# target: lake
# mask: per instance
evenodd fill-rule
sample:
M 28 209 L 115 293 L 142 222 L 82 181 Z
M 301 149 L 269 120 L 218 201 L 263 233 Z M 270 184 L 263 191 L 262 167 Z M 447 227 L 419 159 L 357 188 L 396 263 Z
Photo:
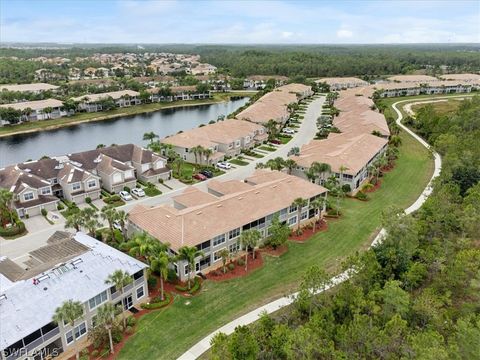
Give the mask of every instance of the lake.
M 109 145 L 116 144 L 133 143 L 146 146 L 147 142 L 142 140 L 144 133 L 152 131 L 161 138 L 175 134 L 179 131 L 195 128 L 202 124 L 206 124 L 211 120 L 216 120 L 221 115 L 228 115 L 246 103 L 249 98 L 242 98 L 222 103 L 165 109 L 149 113 L 117 118 L 109 120 L 79 124 L 54 130 L 31 133 L 0 138 L 0 167 L 26 161 L 32 159 L 38 159 L 44 155 L 53 156 L 94 149 L 99 144 Z

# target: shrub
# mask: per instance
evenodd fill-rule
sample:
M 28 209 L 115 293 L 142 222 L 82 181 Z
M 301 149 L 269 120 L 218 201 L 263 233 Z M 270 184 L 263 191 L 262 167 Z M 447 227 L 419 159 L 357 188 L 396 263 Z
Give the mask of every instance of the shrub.
M 122 339 L 123 338 L 122 333 L 120 329 L 115 329 L 117 330 L 112 331 L 112 338 L 114 343 L 120 343 Z
M 149 276 L 147 281 L 148 285 L 148 286 L 150 289 L 154 289 L 157 285 L 157 278 L 153 276 Z
M 360 200 L 364 201 L 368 199 L 368 196 L 364 193 L 360 191 L 356 194 L 356 198 Z
M 41 208 L 41 214 L 46 217 L 48 213 L 48 211 L 47 210 L 43 208 L 42 210 Z
M 228 268 L 231 272 L 232 271 L 235 269 L 235 264 L 234 263 L 230 263 L 229 265 L 228 263 Z
M 124 240 L 123 235 L 121 231 L 117 229 L 114 229 L 114 237 L 116 242 L 120 244 L 121 242 L 122 244 Z
M 134 330 L 133 327 L 129 326 L 127 326 L 125 332 L 128 334 L 133 334 Z
M 169 293 L 165 293 L 165 298 L 162 302 L 160 298 L 161 297 L 157 297 L 153 299 L 152 299 L 150 303 L 144 303 L 139 306 L 144 309 L 158 309 L 163 307 L 169 304 L 171 299 L 171 295 Z
M 126 186 L 123 188 L 123 190 L 128 192 L 129 194 L 131 190 L 130 187 Z
M 369 190 L 373 188 L 374 186 L 373 184 L 366 182 L 368 183 L 363 184 L 361 188 L 361 192 L 364 192 Z
M 345 193 L 347 193 L 351 192 L 351 186 L 348 184 L 344 184 L 342 187 L 342 191 Z
M 87 204 L 91 204 L 92 203 L 92 199 L 90 197 L 86 197 L 85 200 L 85 201 Z
M 127 319 L 127 326 L 128 326 L 132 327 L 136 325 L 137 319 L 133 316 L 129 316 Z
M 28 219 L 29 219 L 29 214 L 27 214 L 29 213 L 25 214 L 25 218 Z
M 237 265 L 240 266 L 244 266 L 245 264 L 245 262 L 243 258 L 239 258 L 237 261 Z
M 141 186 L 138 182 L 135 187 L 137 188 L 141 188 Z
M 190 294 L 193 294 L 200 290 L 201 286 L 201 283 L 199 279 L 197 278 L 195 278 L 195 281 L 193 285 L 189 291 Z
M 177 281 L 178 280 L 178 276 L 175 271 L 174 269 L 168 269 L 167 281 L 171 283 L 173 283 Z
M 58 203 L 57 207 L 57 211 L 58 209 L 59 211 L 64 209 L 64 205 L 62 203 Z
M 15 225 L 7 229 L 0 226 L 0 236 L 6 237 L 10 237 L 15 236 L 21 234 L 26 231 L 24 223 L 20 221 L 18 221 Z
M 158 181 L 161 185 L 162 184 L 164 183 L 164 179 L 160 178 L 159 177 Z

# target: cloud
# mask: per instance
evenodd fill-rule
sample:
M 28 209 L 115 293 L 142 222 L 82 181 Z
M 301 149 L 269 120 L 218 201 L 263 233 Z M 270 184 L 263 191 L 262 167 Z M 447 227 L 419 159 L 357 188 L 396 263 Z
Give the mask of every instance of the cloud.
M 339 29 L 336 34 L 338 38 L 351 38 L 353 36 L 353 32 L 349 30 L 345 29 Z

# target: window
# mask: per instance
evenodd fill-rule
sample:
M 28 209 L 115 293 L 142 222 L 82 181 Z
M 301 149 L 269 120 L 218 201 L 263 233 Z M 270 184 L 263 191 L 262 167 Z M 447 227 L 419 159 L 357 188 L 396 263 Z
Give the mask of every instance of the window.
M 108 297 L 107 296 L 107 292 L 106 290 L 94 297 L 89 300 L 89 304 L 90 310 L 92 310 L 97 307 L 103 303 L 107 301 Z
M 288 224 L 291 225 L 296 224 L 297 222 L 297 216 L 295 216 L 293 217 L 288 220 Z
M 137 300 L 141 298 L 145 295 L 144 288 L 143 284 L 142 286 L 138 287 L 136 290 L 136 296 Z
M 87 183 L 87 187 L 90 188 L 96 187 L 97 183 L 96 180 L 89 180 Z
M 282 209 L 280 212 L 280 218 L 285 217 L 283 216 L 287 215 L 288 211 L 288 208 L 284 208 L 286 209 Z
M 302 213 L 301 216 L 301 220 L 304 220 L 308 218 L 308 211 L 306 211 Z
M 223 235 L 219 235 L 213 238 L 213 245 L 214 247 L 224 243 L 226 241 L 225 236 L 225 234 L 221 234 Z
M 25 201 L 33 200 L 34 196 L 33 192 L 27 192 L 29 193 L 25 193 L 23 196 Z
M 293 205 L 289 207 L 289 213 L 293 213 L 293 212 L 297 211 L 297 206 L 293 206 Z
M 229 252 L 231 253 L 235 253 L 239 251 L 240 247 L 240 243 L 237 241 L 236 243 L 232 244 L 229 245 Z
M 46 195 L 51 194 L 51 190 L 50 187 L 43 187 L 45 188 L 41 188 L 40 191 L 41 195 Z
M 68 345 L 72 343 L 74 338 L 73 333 L 73 331 L 75 331 L 75 335 L 77 340 L 87 333 L 87 331 L 85 322 L 83 322 L 72 330 L 66 333 L 66 341 Z
M 72 190 L 75 191 L 80 189 L 81 187 L 80 183 L 78 182 L 73 184 L 72 185 Z
M 220 250 L 216 252 L 215 251 L 213 258 L 214 262 L 220 260 L 222 259 L 220 258 L 222 258 L 220 254 L 221 250 Z
M 134 274 L 133 275 L 133 279 L 136 280 L 142 277 L 144 273 L 143 270 L 140 270 Z
M 240 234 L 240 228 L 236 228 L 236 229 L 230 231 L 229 234 L 229 239 L 232 239 L 238 237 Z

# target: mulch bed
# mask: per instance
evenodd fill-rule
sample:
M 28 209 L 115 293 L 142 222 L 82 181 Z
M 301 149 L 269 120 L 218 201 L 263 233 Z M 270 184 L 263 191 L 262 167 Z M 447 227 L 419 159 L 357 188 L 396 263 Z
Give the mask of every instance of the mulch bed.
M 317 221 L 315 232 L 313 232 L 313 226 L 311 229 L 310 227 L 302 229 L 302 234 L 297 235 L 295 229 L 292 233 L 289 238 L 289 240 L 302 243 L 306 241 L 312 237 L 315 234 L 321 231 L 325 231 L 328 229 L 328 225 L 326 221 L 322 220 L 323 221 Z
M 366 193 L 370 193 L 374 192 L 380 188 L 382 180 L 381 182 L 380 178 L 375 185 L 371 188 L 364 191 Z
M 266 247 L 260 250 L 262 253 L 275 257 L 279 257 L 286 253 L 288 250 L 288 244 L 284 244 L 286 245 L 283 245 L 274 249 L 271 247 Z
M 263 266 L 263 260 L 261 251 L 256 250 L 255 252 L 256 256 L 254 261 L 252 254 L 253 253 L 249 253 L 248 258 L 248 269 L 249 270 L 245 271 L 245 265 L 237 265 L 236 261 L 232 262 L 236 265 L 235 266 L 234 270 L 228 270 L 228 263 L 227 266 L 227 272 L 223 273 L 222 267 L 214 271 L 209 272 L 206 276 L 208 280 L 219 281 L 223 281 L 232 279 L 242 277 L 247 275 L 256 269 Z M 240 258 L 245 259 L 245 255 Z

